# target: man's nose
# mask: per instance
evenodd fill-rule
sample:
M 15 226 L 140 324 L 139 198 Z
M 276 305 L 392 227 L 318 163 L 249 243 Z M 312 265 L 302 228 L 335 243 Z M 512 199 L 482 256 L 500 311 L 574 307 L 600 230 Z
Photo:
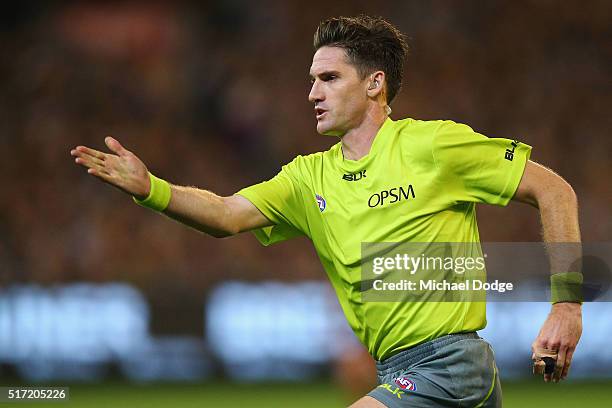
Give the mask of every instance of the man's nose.
M 308 100 L 313 103 L 322 101 L 324 98 L 320 85 L 319 81 L 315 80 L 312 85 L 311 88 L 310 92 L 308 96 Z

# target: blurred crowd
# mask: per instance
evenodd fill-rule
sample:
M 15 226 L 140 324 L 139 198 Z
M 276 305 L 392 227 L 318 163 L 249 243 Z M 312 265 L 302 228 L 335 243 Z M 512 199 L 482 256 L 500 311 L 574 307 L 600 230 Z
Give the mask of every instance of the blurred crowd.
M 609 1 L 546 1 L 392 1 L 379 4 L 362 1 L 328 2 L 244 1 L 234 0 L 196 5 L 142 2 L 17 5 L 2 17 L 0 36 L 0 149 L 2 156 L 0 215 L 0 287 L 14 282 L 129 281 L 153 297 L 191 293 L 195 299 L 220 280 L 276 278 L 285 280 L 324 279 L 324 273 L 309 243 L 304 239 L 264 249 L 249 234 L 222 240 L 207 237 L 134 205 L 128 197 L 88 175 L 70 157 L 69 150 L 80 144 L 104 150 L 103 137 L 111 134 L 142 158 L 152 172 L 177 184 L 195 185 L 227 196 L 245 186 L 269 178 L 296 155 L 326 149 L 338 140 L 316 134 L 313 110 L 307 99 L 313 34 L 319 20 L 332 15 L 378 14 L 389 19 L 407 35 L 411 48 L 402 91 L 392 105 L 394 118 L 449 119 L 466 123 L 485 135 L 518 139 L 533 146 L 532 158 L 554 169 L 572 183 L 580 198 L 583 238 L 588 241 L 610 240 L 612 199 L 611 166 L 609 51 Z M 509 209 L 481 207 L 479 223 L 484 241 L 531 241 L 540 239 L 537 211 L 512 203 Z

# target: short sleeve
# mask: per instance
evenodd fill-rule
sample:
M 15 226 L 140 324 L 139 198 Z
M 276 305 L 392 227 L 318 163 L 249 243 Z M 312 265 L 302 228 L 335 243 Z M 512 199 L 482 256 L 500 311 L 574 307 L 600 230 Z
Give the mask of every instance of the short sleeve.
M 440 174 L 440 180 L 445 190 L 445 194 L 450 194 L 453 200 L 458 201 L 479 202 L 503 206 L 507 205 L 516 192 L 531 152 L 531 146 L 518 141 L 502 138 L 489 138 L 472 130 L 469 126 L 449 121 L 443 121 L 436 131 L 432 143 L 432 155 Z
M 235 193 L 246 198 L 262 212 L 275 225 L 252 231 L 257 239 L 265 246 L 305 234 L 306 226 L 306 218 L 297 169 L 294 161 L 282 167 L 281 171 L 272 179 L 245 188 Z

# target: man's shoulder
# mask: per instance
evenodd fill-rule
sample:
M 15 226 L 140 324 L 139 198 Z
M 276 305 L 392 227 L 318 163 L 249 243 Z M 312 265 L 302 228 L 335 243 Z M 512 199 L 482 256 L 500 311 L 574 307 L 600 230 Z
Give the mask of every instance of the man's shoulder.
M 447 121 L 443 120 L 423 120 L 410 118 L 407 118 L 394 121 L 394 130 L 397 146 L 401 146 L 401 150 L 402 154 L 409 154 L 416 159 L 429 159 L 438 131 Z
M 425 136 L 434 135 L 441 129 L 458 126 L 466 126 L 453 120 L 445 119 L 436 119 L 428 120 L 408 118 L 405 118 L 394 121 L 396 130 L 399 132 L 408 132 L 413 134 L 417 134 Z
M 331 160 L 338 154 L 338 149 L 342 148 L 341 147 L 341 141 L 332 146 L 327 150 L 306 154 L 298 155 L 287 165 L 294 168 L 309 169 L 322 165 L 323 162 Z
M 452 143 L 457 141 L 468 135 L 474 134 L 473 129 L 469 126 L 462 123 L 447 119 L 425 120 L 420 120 L 409 118 L 395 121 L 396 130 L 403 142 L 411 146 L 413 149 L 418 146 L 428 149 L 441 143 Z
M 291 176 L 296 181 L 305 182 L 311 178 L 312 174 L 315 174 L 323 168 L 324 164 L 332 159 L 336 145 L 335 145 L 326 151 L 322 151 L 306 154 L 297 155 L 289 162 L 282 167 L 284 173 Z

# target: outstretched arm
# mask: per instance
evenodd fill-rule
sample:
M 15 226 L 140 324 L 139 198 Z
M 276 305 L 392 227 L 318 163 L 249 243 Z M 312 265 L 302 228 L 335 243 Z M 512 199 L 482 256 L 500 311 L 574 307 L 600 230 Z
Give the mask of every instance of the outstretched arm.
M 169 204 L 163 212 L 168 216 L 184 224 L 215 237 L 223 237 L 233 235 L 241 232 L 268 226 L 272 224 L 252 203 L 243 197 L 237 195 L 222 197 L 211 192 L 193 187 L 186 187 L 171 185 L 171 196 Z M 75 162 L 87 168 L 88 173 L 132 196 L 142 200 L 148 196 L 151 188 L 148 170 L 144 163 L 133 153 L 125 148 L 115 139 L 111 137 L 105 137 L 106 146 L 115 154 L 102 152 L 83 146 L 79 146 L 69 152 L 75 157 Z
M 571 266 L 581 256 L 579 243 L 580 239 L 576 194 L 570 185 L 561 177 L 549 169 L 536 163 L 528 161 L 521 181 L 513 199 L 532 205 L 540 210 L 544 241 L 548 244 L 552 273 L 567 272 Z M 534 372 L 541 374 L 545 365 L 541 357 L 552 357 L 556 359 L 555 371 L 551 374 L 544 374 L 545 381 L 559 381 L 567 376 L 573 355 L 582 332 L 581 303 L 560 302 L 553 304 L 549 315 L 532 345 L 533 357 L 535 361 Z M 551 243 L 577 243 L 575 246 L 562 245 L 556 246 Z

